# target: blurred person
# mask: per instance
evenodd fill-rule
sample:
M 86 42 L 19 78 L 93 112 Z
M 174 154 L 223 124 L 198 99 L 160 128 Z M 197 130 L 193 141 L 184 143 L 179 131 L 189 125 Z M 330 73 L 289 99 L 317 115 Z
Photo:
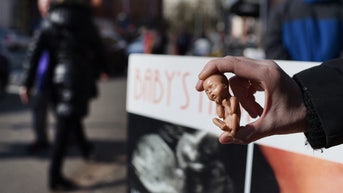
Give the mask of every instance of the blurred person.
M 50 89 L 49 101 L 53 108 L 56 121 L 56 128 L 54 141 L 51 154 L 51 160 L 48 175 L 48 185 L 51 190 L 72 190 L 78 188 L 77 184 L 64 176 L 62 171 L 64 158 L 65 158 L 69 139 L 73 137 L 79 148 L 84 159 L 89 159 L 91 155 L 92 145 L 87 139 L 84 132 L 83 123 L 84 118 L 88 115 L 89 107 L 89 102 L 98 95 L 97 84 L 97 80 L 102 76 L 102 72 L 105 72 L 104 77 L 106 77 L 107 69 L 104 48 L 98 31 L 93 21 L 93 16 L 90 7 L 81 1 L 74 0 L 64 1 L 50 0 L 50 6 L 48 14 L 41 27 L 35 34 L 32 42 L 28 51 L 28 59 L 25 66 L 25 77 L 20 92 L 21 99 L 25 104 L 29 101 L 36 77 L 36 73 L 38 69 L 38 61 L 43 51 L 48 51 L 50 56 L 50 61 L 46 71 L 46 77 L 42 83 Z
M 192 51 L 193 55 L 198 56 L 209 56 L 211 54 L 212 50 L 212 44 L 210 40 L 205 33 L 202 33 L 199 37 L 194 40 L 193 45 L 193 49 Z
M 39 152 L 48 148 L 49 146 L 49 141 L 47 132 L 48 114 L 49 89 L 43 84 L 47 67 L 49 64 L 49 51 L 43 51 L 38 62 L 36 77 L 36 84 L 35 89 L 31 92 L 32 118 L 32 124 L 34 135 L 35 140 L 29 145 L 27 149 L 29 153 L 34 153 Z M 48 16 L 48 12 L 50 0 L 38 0 L 37 3 L 38 9 L 41 15 L 42 19 L 42 24 L 44 20 Z M 28 99 L 25 99 L 24 103 L 28 104 Z
M 50 89 L 43 84 L 45 77 L 46 79 L 45 72 L 49 63 L 49 55 L 48 51 L 44 51 L 40 58 L 36 75 L 36 85 L 34 90 L 33 88 L 31 93 L 32 117 L 32 125 L 33 127 L 35 140 L 30 144 L 27 149 L 29 153 L 35 153 L 44 150 L 48 149 L 50 145 L 48 135 L 48 115 L 49 101 Z M 26 104 L 30 102 L 25 99 L 24 103 Z
M 264 39 L 264 46 L 266 58 L 271 59 L 293 60 L 304 61 L 324 61 L 335 58 L 340 57 L 343 49 L 343 36 L 341 35 L 343 32 L 343 3 L 339 0 L 285 0 L 278 4 L 272 9 Z
M 9 82 L 10 68 L 10 62 L 9 60 L 3 52 L 1 45 L 0 46 L 0 99 L 3 98 L 6 94 L 6 90 Z
M 189 51 L 190 51 L 192 46 L 191 47 L 193 40 L 193 36 L 185 26 L 180 32 L 177 37 L 176 40 L 176 44 L 177 54 L 180 55 L 187 55 Z
M 155 29 L 154 34 L 154 39 L 151 52 L 154 54 L 166 54 L 167 50 L 168 40 L 169 42 L 166 31 L 163 29 L 166 27 L 162 26 L 159 26 Z
M 335 59 L 324 62 L 320 65 L 302 71 L 296 74 L 291 79 L 273 60 L 257 60 L 244 57 L 236 57 L 228 56 L 223 58 L 213 59 L 207 63 L 199 74 L 199 80 L 195 87 L 199 91 L 203 91 L 203 81 L 208 77 L 214 74 L 230 72 L 236 75 L 229 79 L 230 87 L 240 103 L 250 116 L 254 118 L 258 117 L 256 121 L 248 123 L 247 125 L 239 127 L 235 135 L 232 135 L 225 130 L 219 138 L 220 142 L 226 144 L 234 143 L 239 144 L 246 144 L 268 136 L 284 134 L 299 133 L 303 132 L 312 148 L 316 149 L 323 148 L 329 148 L 343 143 L 343 135 L 341 111 L 343 109 L 341 84 L 343 84 L 343 59 Z M 261 107 L 255 100 L 254 93 L 258 91 L 263 91 L 265 98 L 264 107 Z
M 168 35 L 167 31 L 169 26 L 167 21 L 163 19 L 161 19 L 157 21 L 153 28 L 154 30 L 154 42 L 152 48 L 152 53 L 155 54 L 166 54 L 169 41 Z

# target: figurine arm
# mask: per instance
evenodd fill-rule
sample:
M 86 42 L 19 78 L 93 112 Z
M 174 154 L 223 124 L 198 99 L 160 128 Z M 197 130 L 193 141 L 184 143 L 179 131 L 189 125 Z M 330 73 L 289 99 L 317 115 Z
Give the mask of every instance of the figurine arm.
M 224 106 L 220 105 L 221 104 L 216 104 L 216 112 L 218 116 L 218 117 L 223 118 L 224 118 L 225 114 Z
M 237 114 L 239 117 L 240 115 L 240 108 L 239 103 L 237 99 L 237 97 L 233 96 L 231 97 L 230 98 L 230 103 L 232 112 L 230 113 Z

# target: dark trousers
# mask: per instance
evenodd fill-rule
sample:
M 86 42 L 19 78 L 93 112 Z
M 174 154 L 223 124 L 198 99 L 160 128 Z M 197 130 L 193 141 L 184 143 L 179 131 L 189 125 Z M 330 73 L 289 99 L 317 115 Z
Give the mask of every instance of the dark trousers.
M 38 92 L 34 95 L 33 100 L 32 114 L 33 126 L 34 133 L 36 142 L 41 143 L 47 143 L 48 141 L 47 128 L 48 120 L 48 116 L 49 96 L 49 92 L 47 91 L 41 91 L 43 92 Z
M 63 162 L 67 152 L 68 147 L 71 137 L 76 143 L 76 144 L 80 149 L 82 155 L 86 154 L 89 149 L 89 144 L 85 136 L 82 122 L 82 118 L 72 117 L 57 117 L 57 125 L 56 129 L 55 138 L 52 150 L 51 161 L 49 171 L 50 182 L 58 181 L 63 176 L 62 174 Z

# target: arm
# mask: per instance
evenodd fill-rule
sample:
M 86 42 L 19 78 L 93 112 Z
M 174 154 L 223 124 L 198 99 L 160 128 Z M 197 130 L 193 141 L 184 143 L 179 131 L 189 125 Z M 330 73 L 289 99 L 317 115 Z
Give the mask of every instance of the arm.
M 216 112 L 219 118 L 224 118 L 225 114 L 224 106 L 219 104 L 216 104 Z
M 26 105 L 29 101 L 31 93 L 31 90 L 34 85 L 36 78 L 36 74 L 39 62 L 40 57 L 44 46 L 43 45 L 43 29 L 41 28 L 35 32 L 34 36 L 31 42 L 27 51 L 27 55 L 26 58 L 24 62 L 24 75 L 23 80 L 21 84 L 21 88 L 19 89 L 19 93 L 21 100 Z
M 299 73 L 294 76 L 294 78 L 299 84 L 301 86 L 306 106 L 308 111 L 307 120 L 308 129 L 305 133 L 309 143 L 314 148 L 320 148 L 324 147 L 326 148 L 343 143 L 343 126 L 342 115 L 343 103 L 342 101 L 343 91 L 342 87 L 343 83 L 343 59 L 337 59 L 326 62 L 319 66 L 317 66 Z
M 202 91 L 201 83 L 204 78 L 213 73 L 223 72 L 231 72 L 237 75 L 230 79 L 230 86 L 245 110 L 253 117 L 260 116 L 256 121 L 240 127 L 235 137 L 233 137 L 228 133 L 224 132 L 219 139 L 221 143 L 234 143 L 245 144 L 270 135 L 304 132 L 310 144 L 314 148 L 331 147 L 343 143 L 343 124 L 341 116 L 341 109 L 343 109 L 342 97 L 343 93 L 341 86 L 343 85 L 343 59 L 337 59 L 325 62 L 321 65 L 305 70 L 295 75 L 293 79 L 290 77 L 279 68 L 276 63 L 270 60 L 255 60 L 242 57 L 224 57 L 226 58 L 216 59 L 211 61 L 207 64 L 199 75 L 199 80 L 196 89 Z M 254 100 L 253 96 L 246 97 L 249 92 L 253 93 L 256 91 L 265 91 L 265 105 L 261 110 Z M 247 80 L 252 83 L 252 91 L 249 91 Z
M 266 31 L 264 35 L 263 47 L 264 47 L 266 58 L 271 59 L 281 59 L 285 60 L 290 59 L 289 53 L 286 51 L 282 38 L 282 26 L 283 20 L 285 13 L 285 7 L 287 2 L 285 1 L 284 3 L 280 3 L 273 8 L 269 17 L 268 18 L 268 23 Z

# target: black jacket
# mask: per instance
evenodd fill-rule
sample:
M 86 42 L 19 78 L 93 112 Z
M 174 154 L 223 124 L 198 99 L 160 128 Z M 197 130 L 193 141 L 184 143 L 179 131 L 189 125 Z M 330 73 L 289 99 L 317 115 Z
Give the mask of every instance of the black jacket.
M 303 91 L 303 94 L 308 113 L 307 114 L 307 123 L 308 129 L 305 133 L 308 141 L 313 148 L 326 148 L 343 143 L 343 115 L 342 111 L 343 107 L 343 59 L 333 59 L 335 60 L 328 61 L 318 66 L 302 71 L 294 76 L 295 80 L 300 84 Z
M 44 87 L 51 89 L 53 103 L 56 105 L 56 109 L 58 113 L 62 113 L 58 109 L 65 109 L 67 114 L 74 113 L 84 116 L 87 112 L 87 101 L 97 95 L 96 82 L 101 72 L 107 72 L 104 48 L 102 44 L 101 39 L 93 21 L 92 15 L 89 7 L 79 4 L 64 3 L 52 7 L 49 11 L 49 15 L 42 24 L 41 28 L 34 35 L 33 40 L 29 48 L 27 60 L 25 66 L 26 70 L 23 85 L 30 89 L 35 84 L 36 74 L 40 57 L 43 51 L 48 51 L 50 55 L 50 61 L 45 76 L 44 83 Z

